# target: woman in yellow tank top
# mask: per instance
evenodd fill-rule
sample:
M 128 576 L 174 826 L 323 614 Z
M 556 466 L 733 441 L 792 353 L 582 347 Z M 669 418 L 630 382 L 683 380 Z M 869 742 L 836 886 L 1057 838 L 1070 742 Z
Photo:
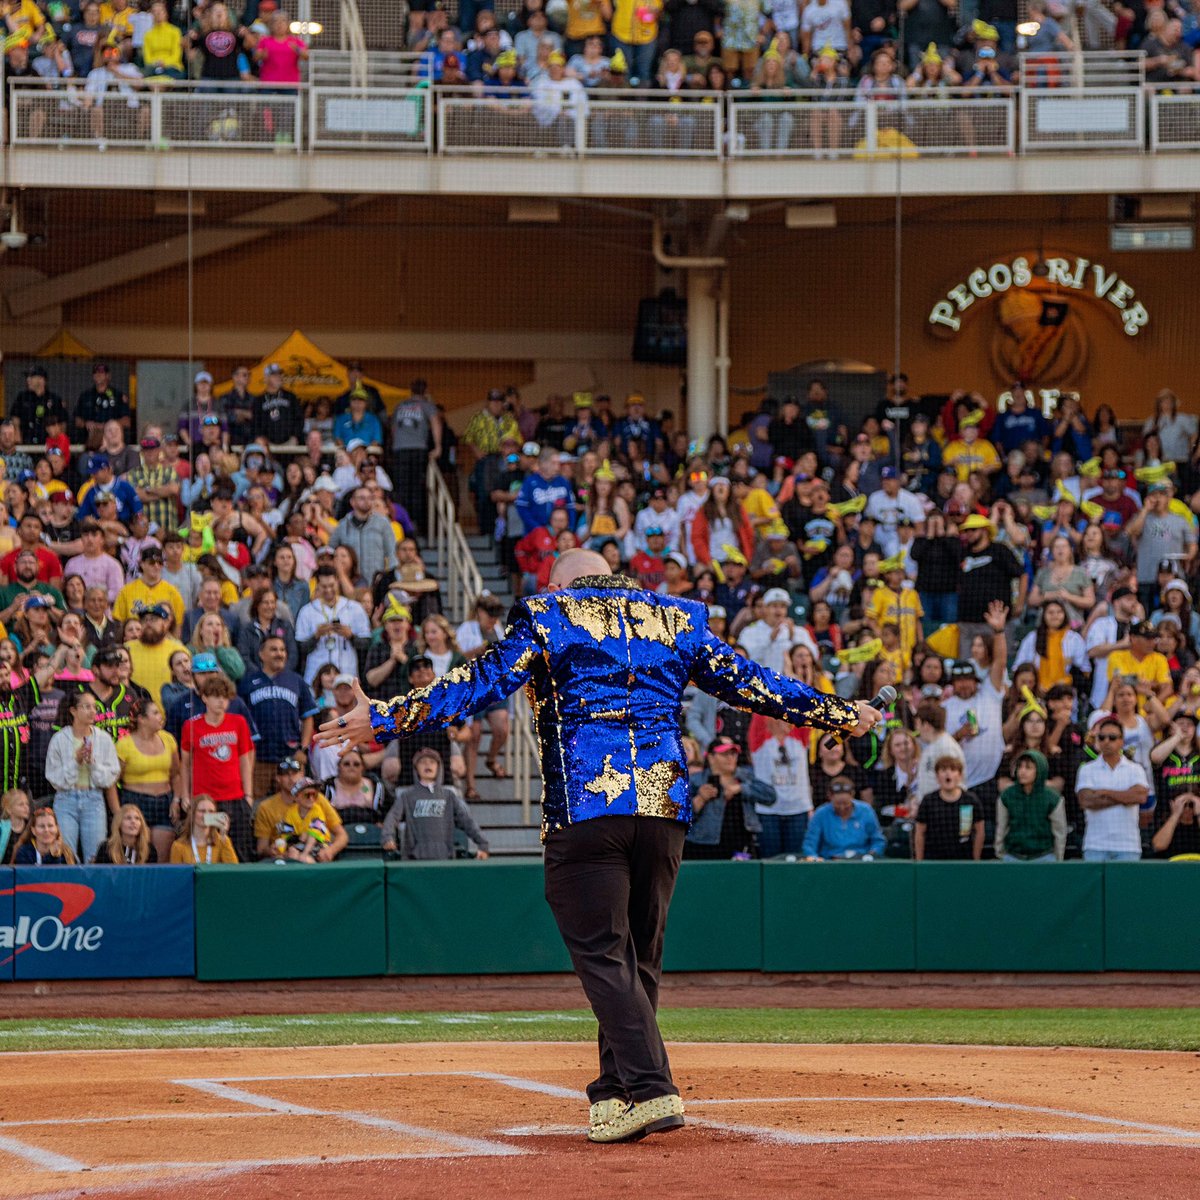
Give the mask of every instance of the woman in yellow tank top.
M 117 756 L 121 764 L 120 795 L 122 804 L 133 804 L 141 810 L 151 834 L 159 862 L 167 862 L 175 835 L 174 826 L 179 822 L 180 762 L 177 744 L 173 736 L 164 730 L 164 716 L 159 706 L 150 700 L 143 704 L 134 704 L 131 713 L 131 724 L 128 734 L 117 741 Z

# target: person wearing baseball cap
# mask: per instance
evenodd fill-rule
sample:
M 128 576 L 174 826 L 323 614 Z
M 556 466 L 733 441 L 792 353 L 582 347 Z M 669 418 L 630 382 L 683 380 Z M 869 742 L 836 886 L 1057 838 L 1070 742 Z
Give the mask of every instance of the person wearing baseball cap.
M 732 740 L 718 736 L 708 749 L 705 768 L 696 780 L 693 803 L 695 814 L 693 823 L 684 843 L 684 859 L 728 860 L 738 857 L 755 857 L 763 826 L 756 805 L 768 806 L 775 801 L 773 788 L 756 778 L 750 766 L 739 766 L 743 748 Z
M 303 409 L 296 394 L 283 386 L 283 372 L 279 363 L 270 363 L 266 369 L 264 376 L 264 392 L 256 399 L 252 427 L 254 437 L 266 436 L 270 445 L 278 445 L 303 442 Z
M 140 577 L 129 582 L 122 587 L 113 604 L 113 617 L 119 621 L 126 621 L 134 612 L 135 605 L 161 605 L 168 614 L 172 629 L 182 631 L 185 611 L 182 595 L 175 586 L 163 578 L 164 559 L 161 547 L 153 544 L 146 544 L 139 555 Z
M 6 409 L 8 418 L 16 422 L 11 447 L 12 451 L 19 443 L 40 444 L 46 441 L 48 417 L 52 416 L 65 425 L 68 419 L 67 409 L 61 397 L 49 389 L 46 369 L 38 364 L 32 364 L 26 370 L 25 387 L 17 393 L 13 401 Z M 5 457 L 9 457 L 10 449 L 5 443 L 4 448 Z M 16 472 L 10 469 L 8 478 L 14 478 Z M 32 470 L 32 462 L 27 465 Z
M 292 755 L 284 758 L 274 765 L 274 781 L 275 791 L 266 796 L 255 809 L 253 828 L 257 856 L 261 860 L 274 860 L 284 857 L 286 852 L 286 839 L 279 840 L 279 828 L 292 801 L 292 788 L 305 774 L 305 766 L 299 757 Z
M 877 521 L 876 537 L 886 557 L 894 556 L 899 548 L 899 536 L 897 531 L 901 520 L 907 518 L 915 524 L 923 523 L 925 515 L 925 506 L 917 495 L 903 488 L 904 476 L 894 465 L 886 465 L 881 470 L 881 487 L 869 495 L 864 513 L 874 516 Z
M 134 514 L 142 510 L 142 503 L 133 484 L 124 478 L 116 478 L 110 456 L 105 451 L 95 451 L 87 456 L 84 465 L 89 481 L 81 490 L 78 516 L 81 520 L 98 515 L 97 503 L 101 495 L 111 495 L 117 503 L 117 519 L 127 526 Z
M 115 420 L 127 431 L 131 425 L 131 412 L 128 396 L 121 390 L 112 386 L 110 369 L 106 362 L 95 362 L 92 371 L 92 386 L 81 393 L 76 403 L 73 427 L 76 438 L 85 443 L 88 449 L 95 450 L 101 443 L 105 421 Z
M 1139 711 L 1145 713 L 1147 696 L 1154 695 L 1163 703 L 1174 693 L 1169 666 L 1166 657 L 1155 649 L 1157 630 L 1151 621 L 1143 619 L 1132 624 L 1128 630 L 1127 646 L 1114 651 L 1108 656 L 1107 673 L 1109 682 L 1124 679 L 1134 682 L 1139 694 Z
M 424 746 L 413 755 L 412 764 L 414 783 L 398 792 L 381 830 L 381 846 L 386 853 L 398 853 L 403 859 L 426 861 L 451 860 L 456 857 L 455 830 L 461 830 L 478 848 L 474 857 L 483 861 L 489 857 L 489 843 L 456 787 L 446 785 L 443 779 L 443 762 L 438 750 Z M 403 838 L 398 847 L 397 838 L 401 822 L 404 828 Z
M 276 840 L 284 843 L 283 861 L 310 864 L 332 862 L 342 852 L 349 840 L 339 813 L 322 794 L 319 782 L 302 775 L 291 785 L 291 801 L 276 834 Z
M 1022 573 L 1022 564 L 1007 545 L 993 541 L 997 531 L 991 518 L 972 512 L 959 525 L 963 546 L 957 615 L 960 652 L 968 652 L 973 638 L 978 635 L 990 641 L 992 633 L 987 620 L 990 607 L 998 598 L 1010 605 L 1014 583 Z

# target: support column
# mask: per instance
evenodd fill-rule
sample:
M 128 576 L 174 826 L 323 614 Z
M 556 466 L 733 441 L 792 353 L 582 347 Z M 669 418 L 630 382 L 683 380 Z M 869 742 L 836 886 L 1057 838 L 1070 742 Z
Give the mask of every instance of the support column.
M 687 342 L 687 427 L 690 440 L 707 440 L 718 428 L 716 372 L 718 309 L 717 301 L 718 271 L 692 267 L 687 270 L 687 307 L 688 319 Z

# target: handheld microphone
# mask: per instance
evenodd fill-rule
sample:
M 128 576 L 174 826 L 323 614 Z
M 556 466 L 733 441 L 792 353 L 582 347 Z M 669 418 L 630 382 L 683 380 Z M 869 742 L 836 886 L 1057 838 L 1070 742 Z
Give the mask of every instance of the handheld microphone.
M 881 711 L 885 709 L 897 699 L 898 693 L 896 688 L 890 685 L 884 685 L 873 699 L 869 703 L 869 707 Z

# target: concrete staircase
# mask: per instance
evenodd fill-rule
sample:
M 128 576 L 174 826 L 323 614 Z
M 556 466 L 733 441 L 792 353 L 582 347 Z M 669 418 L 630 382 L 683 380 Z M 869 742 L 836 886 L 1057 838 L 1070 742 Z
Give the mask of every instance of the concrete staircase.
M 530 824 L 524 824 L 521 803 L 515 794 L 513 780 L 493 779 L 488 775 L 485 761 L 490 745 L 490 735 L 485 724 L 480 750 L 479 772 L 476 783 L 481 799 L 471 804 L 472 813 L 489 841 L 492 854 L 498 857 L 540 857 L 540 779 L 534 779 Z M 514 601 L 507 573 L 499 561 L 499 550 L 493 538 L 472 534 L 467 541 L 486 588 L 501 599 L 507 608 Z M 438 561 L 436 549 L 423 550 L 423 558 L 430 573 L 446 585 L 446 568 Z M 505 767 L 511 771 L 511 760 Z

